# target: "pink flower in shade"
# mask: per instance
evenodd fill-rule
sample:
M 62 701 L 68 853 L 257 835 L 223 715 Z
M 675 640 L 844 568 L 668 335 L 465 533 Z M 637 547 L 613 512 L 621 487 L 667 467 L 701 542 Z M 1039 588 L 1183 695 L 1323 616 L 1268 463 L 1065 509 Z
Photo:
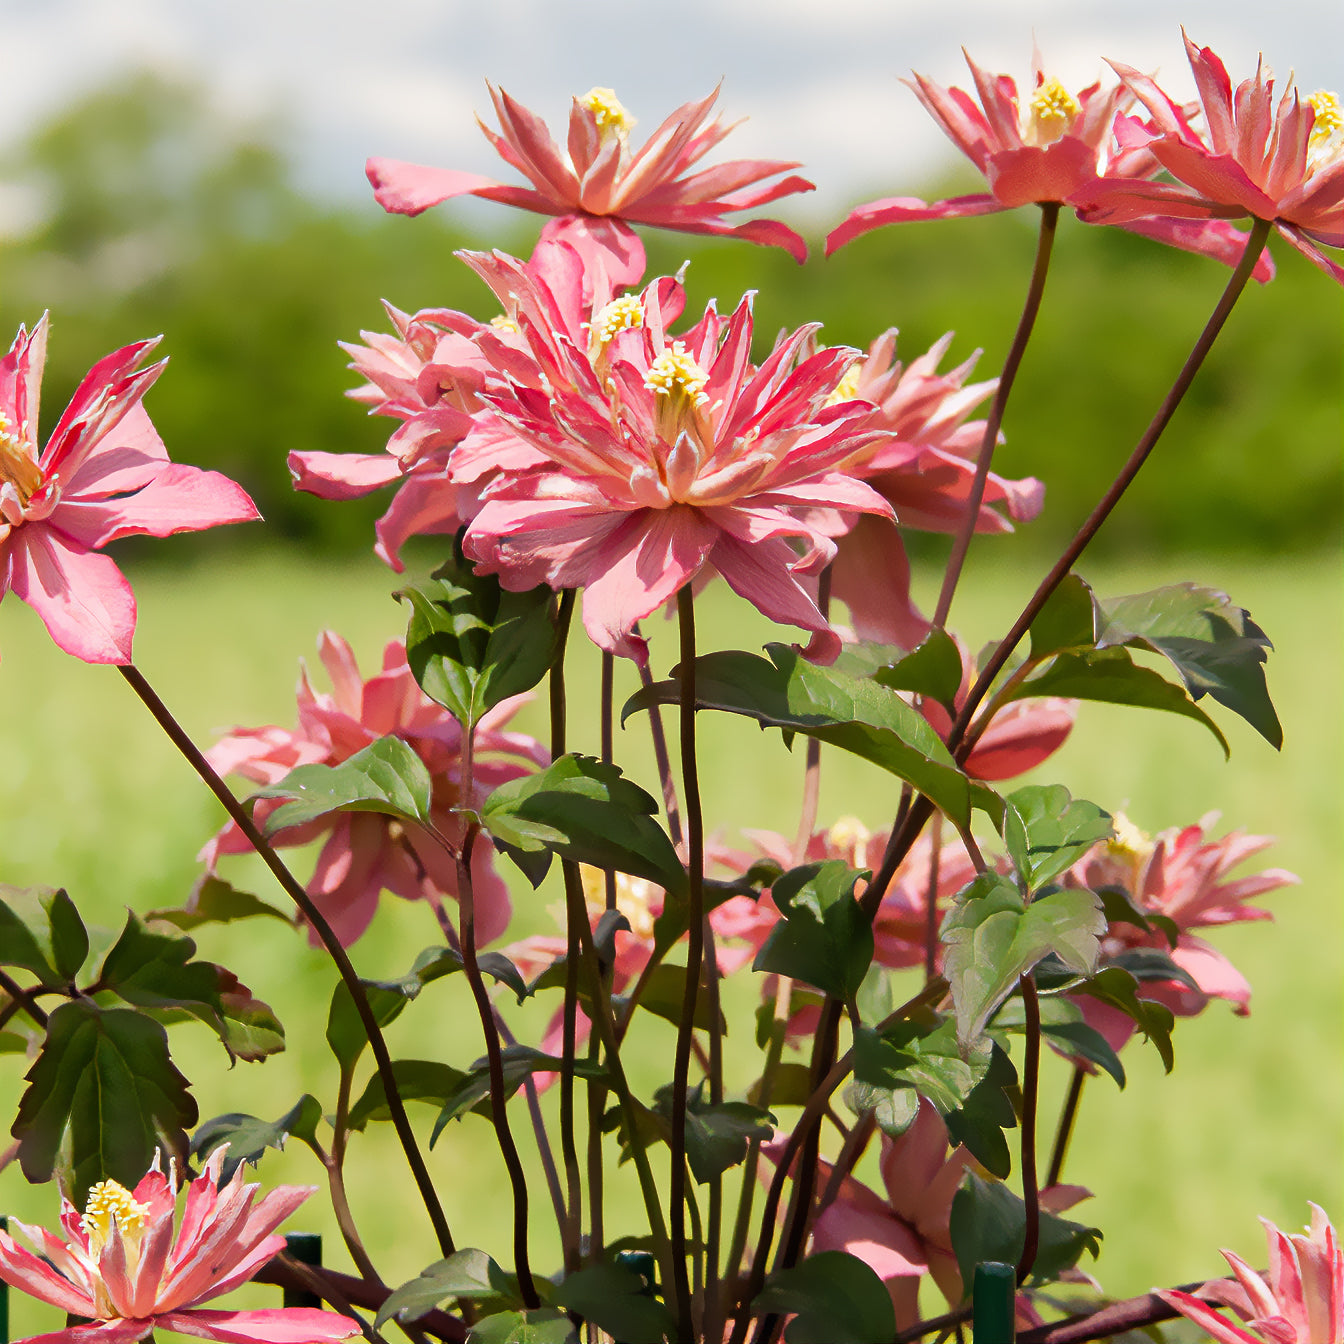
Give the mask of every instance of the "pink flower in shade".
M 1344 247 L 1344 117 L 1337 96 L 1322 90 L 1304 99 L 1290 86 L 1276 102 L 1272 74 L 1261 62 L 1254 76 L 1233 89 L 1226 67 L 1211 49 L 1194 44 L 1186 35 L 1185 46 L 1199 94 L 1206 130 L 1203 136 L 1192 127 L 1188 111 L 1171 100 L 1151 78 L 1130 67 L 1113 63 L 1117 72 L 1152 116 L 1152 124 L 1135 135 L 1145 151 L 1178 181 L 1174 183 L 1144 181 L 1096 183 L 1086 193 L 1084 217 L 1105 223 L 1126 223 L 1141 215 L 1158 213 L 1204 221 L 1246 216 L 1273 221 L 1280 235 L 1328 274 L 1344 284 L 1344 268 L 1323 255 L 1319 246 Z
M 39 1259 L 0 1230 L 0 1280 L 84 1321 L 20 1344 L 131 1344 L 160 1329 L 232 1344 L 309 1344 L 346 1339 L 361 1332 L 356 1321 L 322 1309 L 294 1308 L 236 1311 L 204 1309 L 200 1305 L 251 1279 L 286 1243 L 274 1229 L 314 1192 L 312 1187 L 281 1186 L 255 1201 L 258 1185 L 243 1183 L 242 1165 L 222 1188 L 218 1182 L 226 1147 L 214 1150 L 199 1176 L 189 1185 L 180 1225 L 174 1229 L 177 1186 L 174 1172 L 165 1178 L 157 1162 L 131 1192 L 110 1179 L 93 1186 L 83 1216 L 63 1198 L 61 1220 L 64 1237 L 11 1220 L 41 1253 Z
M 727 319 L 710 307 L 696 326 L 675 339 L 666 327 L 685 301 L 679 283 L 665 279 L 594 311 L 583 346 L 557 331 L 549 315 L 561 305 L 549 286 L 512 259 L 497 255 L 466 257 L 499 293 L 517 301 L 513 314 L 539 365 L 557 365 L 548 389 L 515 384 L 483 394 L 525 458 L 541 464 L 495 478 L 465 536 L 464 548 L 481 572 L 498 573 L 506 587 L 584 587 L 584 627 L 601 648 L 644 661 L 648 651 L 632 627 L 687 585 L 717 573 L 769 618 L 813 632 L 809 656 L 823 661 L 837 655 L 840 642 L 796 576 L 819 571 L 832 558 L 845 515 L 871 511 L 889 517 L 891 508 L 873 489 L 843 473 L 845 466 L 878 437 L 865 427 L 870 408 L 859 401 L 830 402 L 854 352 L 833 348 L 802 357 L 814 334 L 808 327 L 782 339 L 759 369 L 750 362 L 752 318 L 748 299 Z M 467 471 L 472 456 L 463 444 L 453 472 Z
M 1269 912 L 1248 903 L 1252 898 L 1299 881 L 1295 875 L 1274 867 L 1237 878 L 1228 878 L 1229 872 L 1272 843 L 1271 838 L 1234 831 L 1212 842 L 1205 838 L 1218 816 L 1212 813 L 1193 825 L 1163 832 L 1152 842 L 1120 812 L 1114 818 L 1115 837 L 1099 844 L 1062 876 L 1063 885 L 1101 890 L 1111 886 L 1122 889 L 1145 916 L 1171 921 L 1179 931 L 1174 948 L 1160 927 L 1148 934 L 1134 924 L 1112 921 L 1102 942 L 1102 963 L 1133 949 L 1152 948 L 1168 953 L 1175 964 L 1193 980 L 1196 988 L 1176 980 L 1140 982 L 1139 996 L 1163 1003 L 1177 1016 L 1195 1016 L 1214 997 L 1228 1000 L 1240 1016 L 1249 1014 L 1250 986 L 1227 958 L 1190 930 L 1272 918 Z M 1131 1019 L 1085 995 L 1076 996 L 1087 1020 L 1118 1050 L 1135 1030 Z
M 893 507 L 900 525 L 878 516 L 862 516 L 847 534 L 837 539 L 838 551 L 832 567 L 832 595 L 847 604 L 857 637 L 913 648 L 928 632 L 929 625 L 909 599 L 910 570 L 900 528 L 952 532 L 961 526 L 986 422 L 968 419 L 977 406 L 995 391 L 997 380 L 966 384 L 979 354 L 943 374 L 937 368 L 952 341 L 951 332 L 906 367 L 895 359 L 897 333 L 893 328 L 874 341 L 866 358 L 852 366 L 841 389 L 848 395 L 875 405 L 868 427 L 883 430 L 885 438 L 847 470 L 876 489 Z M 991 472 L 976 522 L 977 532 L 1011 531 L 1012 522 L 1033 519 L 1041 508 L 1045 488 L 1034 477 L 1013 481 Z
M 502 158 L 529 180 L 531 187 L 508 185 L 473 174 L 379 158 L 369 159 L 366 170 L 379 204 L 389 211 L 414 215 L 450 197 L 469 194 L 558 217 L 546 227 L 544 237 L 565 239 L 587 255 L 602 255 L 618 283 L 636 284 L 645 267 L 643 247 L 628 225 L 642 223 L 691 233 L 727 235 L 784 248 L 801 263 L 807 246 L 796 233 L 772 219 L 731 224 L 723 216 L 760 207 L 792 193 L 814 190 L 814 184 L 793 174 L 769 184 L 765 181 L 799 166 L 795 163 L 763 160 L 735 160 L 697 171 L 691 169 L 733 129 L 710 115 L 719 91 L 675 110 L 640 149 L 631 151 L 628 134 L 635 123 L 610 89 L 595 88 L 573 101 L 565 151 L 558 146 L 539 117 L 505 93 L 489 85 L 501 133 L 478 124 Z
M 129 664 L 137 610 L 132 589 L 114 562 L 97 551 L 113 540 L 130 535 L 162 536 L 260 517 L 244 490 L 220 474 L 171 462 L 140 401 L 165 364 L 139 367 L 157 342 L 138 342 L 101 359 L 84 377 L 40 454 L 37 447 L 39 404 L 48 326 L 45 315 L 30 334 L 22 326 L 0 366 L 0 593 L 11 591 L 35 610 L 60 648 L 89 663 Z
M 461 797 L 461 729 L 456 719 L 420 691 L 397 640 L 386 645 L 382 672 L 364 681 L 348 644 L 328 630 L 319 641 L 320 657 L 334 687 L 331 694 L 315 692 L 303 667 L 298 688 L 299 725 L 294 731 L 274 726 L 234 730 L 206 753 L 213 767 L 222 774 L 236 772 L 264 786 L 276 783 L 298 764 L 336 765 L 389 733 L 404 739 L 425 762 L 434 783 L 431 813 L 435 828 L 454 843 L 463 836 L 457 808 L 479 806 L 495 787 L 549 761 L 546 751 L 530 737 L 503 730 L 523 698 L 506 700 L 483 716 L 474 740 L 472 798 Z M 307 891 L 344 946 L 355 942 L 369 926 L 384 888 L 408 899 L 457 896 L 457 864 L 438 841 L 418 825 L 375 813 L 345 811 L 278 832 L 272 841 L 279 846 L 301 845 L 326 837 Z M 507 889 L 493 867 L 493 849 L 483 835 L 473 849 L 472 868 L 479 940 L 484 943 L 502 935 L 512 911 Z M 251 845 L 232 823 L 210 840 L 200 857 L 213 869 L 220 855 L 247 852 Z M 267 798 L 256 806 L 259 819 L 281 803 Z
M 347 395 L 370 406 L 369 413 L 401 420 L 382 454 L 290 452 L 288 462 L 296 487 L 324 498 L 351 499 L 393 483 L 398 487 L 390 508 L 376 524 L 376 554 L 398 572 L 403 569 L 399 551 L 410 535 L 455 533 L 476 508 L 475 491 L 448 480 L 447 467 L 451 452 L 472 428 L 473 416 L 483 408 L 478 394 L 487 369 L 477 342 L 483 333 L 499 330 L 453 310 L 427 309 L 410 316 L 385 304 L 397 335 L 362 331 L 363 345 L 341 343 L 352 358 L 351 367 L 367 381 Z
M 1267 1275 L 1261 1276 L 1230 1250 L 1221 1251 L 1236 1275 L 1236 1284 L 1221 1280 L 1205 1285 L 1204 1295 L 1232 1308 L 1249 1328 L 1243 1329 L 1196 1296 L 1180 1290 L 1154 1290 L 1158 1296 L 1222 1344 L 1340 1344 L 1344 1339 L 1344 1250 L 1325 1212 L 1313 1203 L 1311 1223 L 1306 1235 L 1288 1235 L 1266 1220 L 1261 1220 L 1267 1234 L 1269 1263 Z
M 885 1192 L 877 1193 L 851 1176 L 842 1177 L 836 1197 L 818 1215 L 813 1232 L 813 1250 L 843 1250 L 866 1262 L 886 1284 L 895 1309 L 897 1330 L 904 1330 L 921 1320 L 918 1301 L 920 1284 L 928 1275 L 951 1305 L 962 1298 L 961 1279 L 949 1229 L 952 1202 L 970 1158 L 962 1146 L 950 1149 L 946 1126 L 932 1102 L 920 1097 L 916 1118 L 898 1139 L 883 1135 L 880 1168 Z M 821 1161 L 817 1186 L 825 1190 L 830 1174 L 829 1165 Z
M 827 237 L 828 254 L 860 235 L 887 224 L 988 214 L 1033 203 L 1057 202 L 1077 208 L 1085 222 L 1104 222 L 1080 207 L 1091 204 L 1091 190 L 1101 175 L 1126 179 L 1152 176 L 1159 166 L 1140 144 L 1115 132 L 1132 95 L 1122 85 L 1103 91 L 1098 82 L 1071 94 L 1058 79 L 1044 74 L 1039 53 L 1033 53 L 1032 91 L 1023 98 L 1011 76 L 989 74 L 963 53 L 973 76 L 978 101 L 961 88 L 945 88 L 917 72 L 909 86 L 950 139 L 984 174 L 990 191 L 932 203 L 909 197 L 887 198 L 859 206 Z M 1124 227 L 1156 240 L 1234 265 L 1247 236 L 1221 222 L 1166 218 L 1171 213 L 1154 205 L 1133 214 Z M 1272 262 L 1262 257 L 1254 276 L 1263 283 L 1273 277 Z

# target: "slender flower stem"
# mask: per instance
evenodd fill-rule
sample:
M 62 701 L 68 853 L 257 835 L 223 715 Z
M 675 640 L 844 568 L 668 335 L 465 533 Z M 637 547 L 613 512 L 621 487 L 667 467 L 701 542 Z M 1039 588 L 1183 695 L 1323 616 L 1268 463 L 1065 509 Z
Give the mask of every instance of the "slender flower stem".
M 341 1067 L 330 1156 L 323 1154 L 318 1146 L 313 1145 L 328 1174 L 329 1191 L 336 1220 L 352 1260 L 366 1281 L 378 1284 L 383 1282 L 359 1236 L 349 1204 L 344 1180 L 343 1169 L 349 1132 L 349 1109 L 353 1071 L 351 1067 Z
M 1019 1286 L 1026 1281 L 1035 1262 L 1039 1243 L 1040 1208 L 1036 1153 L 1036 1134 L 1041 1036 L 1041 1020 L 1036 986 L 1030 975 L 1023 975 L 1019 982 L 1024 1004 L 1026 1024 L 1024 1067 L 1022 1091 L 1021 1146 L 1020 1168 L 1025 1206 L 1025 1228 L 1024 1247 L 1015 1272 Z
M 696 695 L 694 607 L 691 590 L 688 585 L 677 592 L 680 643 L 680 737 L 688 858 L 688 937 L 685 988 L 675 1050 L 671 1101 L 669 1194 L 671 1250 L 674 1276 L 673 1292 L 679 1339 L 691 1341 L 694 1334 L 691 1297 L 686 1262 L 685 1206 L 687 1197 L 686 1122 L 691 1048 L 704 949 L 703 822 L 699 790 L 695 730 Z
M 819 805 L 821 745 L 820 739 L 809 737 L 807 741 L 803 796 L 799 824 L 791 856 L 795 865 L 803 862 L 815 828 Z M 832 573 L 832 566 L 826 565 L 819 577 L 817 605 L 823 619 L 829 620 Z
M 566 907 L 566 957 L 562 1023 L 562 1066 L 560 1072 L 560 1153 L 565 1175 L 566 1215 L 561 1225 L 562 1256 L 567 1274 L 580 1268 L 583 1207 L 582 1175 L 578 1156 L 575 1119 L 575 1064 L 577 1048 L 578 985 L 580 941 L 579 926 L 587 923 L 588 913 L 577 866 L 568 860 L 561 861 Z M 556 613 L 557 647 L 549 675 L 550 753 L 554 761 L 567 751 L 567 706 L 564 662 L 576 593 L 568 588 L 561 596 Z
M 117 668 L 167 735 L 222 805 L 285 891 L 312 925 L 346 986 L 367 1035 L 395 1129 L 432 1224 L 443 1256 L 454 1254 L 455 1246 L 444 1212 L 415 1139 L 395 1077 L 387 1045 L 363 987 L 346 952 L 331 927 L 258 828 L 245 809 L 188 736 L 138 669 L 132 663 Z
M 672 773 L 666 737 L 661 716 L 661 706 L 650 705 L 647 716 L 649 721 L 656 766 L 661 784 L 671 837 L 675 846 L 680 846 L 683 839 L 679 805 L 675 781 Z M 638 668 L 642 687 L 647 688 L 653 684 L 653 677 L 645 663 Z M 640 629 L 637 623 L 633 629 L 637 635 Z
M 722 1338 L 719 1261 L 723 1227 L 723 1174 L 716 1173 L 709 1183 L 708 1206 L 704 1244 L 705 1280 L 704 1298 L 705 1308 L 704 1337 L 708 1340 Z M 707 915 L 703 922 L 705 992 L 709 1008 L 709 1057 L 707 1073 L 711 1106 L 720 1106 L 724 1100 L 723 1037 L 719 971 L 715 941 L 710 921 Z
M 1059 1183 L 1080 1101 L 1082 1090 L 1088 1074 L 1081 1065 L 1075 1064 L 1069 1089 L 1062 1108 L 1054 1142 L 1046 1183 L 1046 1189 Z
M 965 736 L 976 709 L 1041 609 L 1119 502 L 1156 445 L 1189 388 L 1249 280 L 1267 240 L 1272 221 L 1256 220 L 1251 228 L 1243 253 L 1220 299 L 1163 402 L 1118 475 L 1036 591 L 1004 640 L 997 646 L 968 695 L 949 734 L 948 745 L 955 752 Z
M 932 832 L 930 838 L 930 868 L 926 894 L 926 905 L 925 956 L 924 965 L 926 981 L 931 981 L 936 974 L 937 954 L 939 943 L 938 893 L 942 827 L 942 814 L 935 814 L 932 820 Z
M 34 1001 L 30 991 L 26 991 L 5 972 L 0 969 L 0 989 L 9 996 L 10 1002 L 6 1007 L 9 1011 L 0 1017 L 0 1026 L 14 1012 L 22 1009 L 40 1027 L 45 1028 L 48 1021 L 48 1014 Z
M 1009 397 L 1036 320 L 1043 294 L 1060 207 L 1059 202 L 1044 202 L 1040 204 L 1041 216 L 1035 260 L 1023 309 L 1000 376 L 983 435 L 973 479 L 964 514 L 950 554 L 932 624 L 937 628 L 944 627 L 980 512 L 992 459 Z
M 531 1275 L 528 1244 L 528 1195 L 525 1177 L 507 1117 L 507 1090 L 503 1071 L 502 1054 L 491 1003 L 477 960 L 474 891 L 470 866 L 473 847 L 480 827 L 473 823 L 467 827 L 458 861 L 460 936 L 464 972 L 477 1008 L 485 1040 L 490 1083 L 491 1117 L 511 1184 L 514 1214 L 513 1248 L 520 1293 L 528 1309 L 538 1307 L 539 1301 Z M 469 755 L 463 750 L 468 766 L 464 768 L 464 793 L 470 797 Z M 464 732 L 464 742 L 469 742 L 471 733 Z

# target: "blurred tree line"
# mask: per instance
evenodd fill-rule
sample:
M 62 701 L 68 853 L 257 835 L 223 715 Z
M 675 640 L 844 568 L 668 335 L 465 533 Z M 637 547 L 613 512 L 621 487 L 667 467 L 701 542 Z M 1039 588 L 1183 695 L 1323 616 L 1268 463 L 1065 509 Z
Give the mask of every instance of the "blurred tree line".
M 290 449 L 378 452 L 395 422 L 369 417 L 341 394 L 355 382 L 334 342 L 388 327 L 379 298 L 406 309 L 443 305 L 490 317 L 494 299 L 450 254 L 463 245 L 527 252 L 538 222 L 500 207 L 489 238 L 454 229 L 451 206 L 414 219 L 387 216 L 372 202 L 348 207 L 303 194 L 272 134 L 223 124 L 194 89 L 145 74 L 93 94 L 39 129 L 0 164 L 4 179 L 34 194 L 34 222 L 3 243 L 0 325 L 9 332 L 50 308 L 52 326 L 44 434 L 90 363 L 113 348 L 161 331 L 171 366 L 147 404 L 174 458 L 227 472 L 252 492 L 275 535 L 318 548 L 366 550 L 385 496 L 342 504 L 293 492 L 284 462 Z M 1105 551 L 1303 551 L 1337 543 L 1340 534 L 1341 334 L 1339 290 L 1286 246 L 1277 244 L 1278 279 L 1246 295 L 1154 459 L 1096 544 Z M 1041 317 L 1009 411 L 998 469 L 1047 481 L 1046 514 L 1027 531 L 1053 553 L 1085 514 L 1149 419 L 1226 281 L 1225 268 L 1109 229 L 1089 228 L 1063 219 Z M 717 295 L 722 310 L 756 289 L 757 327 L 766 343 L 778 329 L 820 319 L 826 342 L 865 346 L 888 325 L 900 328 L 899 352 L 909 361 L 949 329 L 957 333 L 948 364 L 983 346 L 979 376 L 996 373 L 1016 321 L 1034 250 L 1035 217 L 1027 210 L 989 218 L 879 230 L 827 260 L 817 253 L 802 269 L 781 253 L 724 240 L 646 234 L 652 274 L 671 271 L 689 258 L 690 312 Z M 256 529 L 220 529 L 195 546 L 247 545 Z M 929 196 L 965 189 L 956 179 L 928 187 Z

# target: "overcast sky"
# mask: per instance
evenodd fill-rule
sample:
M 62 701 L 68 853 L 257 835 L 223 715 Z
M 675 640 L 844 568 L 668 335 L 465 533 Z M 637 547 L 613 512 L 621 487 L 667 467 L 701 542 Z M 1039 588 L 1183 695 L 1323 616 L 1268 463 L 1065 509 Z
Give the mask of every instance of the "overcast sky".
M 283 128 L 307 188 L 346 198 L 364 193 L 362 162 L 372 153 L 508 176 L 474 126 L 473 113 L 490 109 L 483 80 L 496 81 L 555 125 L 567 113 L 569 97 L 596 84 L 613 87 L 647 134 L 674 107 L 723 82 L 720 108 L 728 118 L 750 117 L 725 146 L 728 155 L 802 160 L 820 190 L 808 207 L 829 218 L 854 200 L 912 192 L 951 152 L 900 79 L 915 68 L 943 83 L 967 83 L 961 46 L 988 68 L 1026 77 L 1034 32 L 1048 69 L 1075 88 L 1102 74 L 1106 55 L 1159 73 L 1175 93 L 1193 92 L 1181 45 L 1180 24 L 1223 56 L 1235 80 L 1251 73 L 1258 50 L 1284 78 L 1294 69 L 1304 93 L 1323 87 L 1344 92 L 1344 4 L 1339 0 L 1191 0 L 1180 6 L 1160 0 L 656 0 L 262 0 L 0 0 L 0 144 L 13 139 L 80 92 L 143 67 L 200 81 L 227 116 L 273 119 Z

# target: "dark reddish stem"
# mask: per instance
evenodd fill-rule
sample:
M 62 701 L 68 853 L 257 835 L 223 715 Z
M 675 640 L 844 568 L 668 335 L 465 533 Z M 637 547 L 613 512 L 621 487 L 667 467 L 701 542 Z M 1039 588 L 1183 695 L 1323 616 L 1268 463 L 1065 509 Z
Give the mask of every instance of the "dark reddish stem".
M 331 927 L 252 820 L 249 814 L 194 744 L 135 665 L 126 664 L 117 668 L 167 735 L 218 800 L 286 892 L 313 927 L 346 986 L 367 1035 L 395 1129 L 432 1224 L 444 1258 L 454 1253 L 455 1248 L 450 1229 L 414 1136 L 397 1084 L 386 1042 L 363 987 L 346 952 Z

